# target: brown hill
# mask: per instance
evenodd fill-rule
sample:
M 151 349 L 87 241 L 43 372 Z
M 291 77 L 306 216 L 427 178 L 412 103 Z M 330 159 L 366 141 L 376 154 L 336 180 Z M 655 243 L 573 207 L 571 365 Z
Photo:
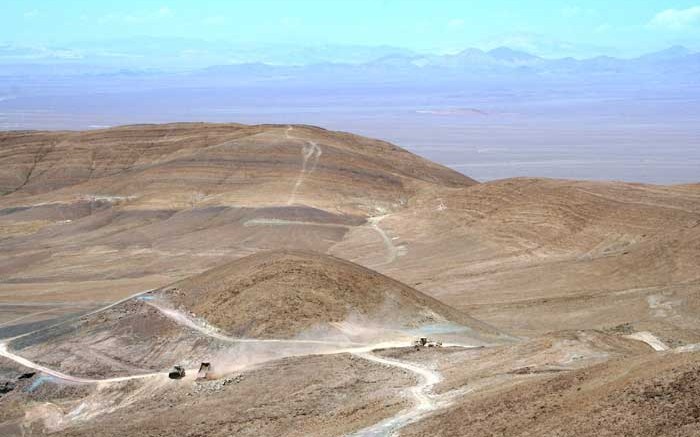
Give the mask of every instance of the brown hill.
M 375 205 L 396 203 L 413 192 L 412 182 L 426 182 L 457 186 L 472 185 L 474 181 L 454 171 L 426 160 L 385 142 L 309 126 L 179 123 L 164 125 L 140 125 L 85 132 L 0 132 L 0 193 L 4 194 L 3 203 L 24 204 L 21 199 L 29 195 L 45 194 L 34 198 L 49 201 L 74 201 L 76 197 L 93 195 L 106 200 L 129 199 L 132 207 L 173 208 L 232 203 L 279 204 L 327 205 L 329 201 L 346 211 L 372 207 L 365 202 L 370 198 Z
M 258 251 L 289 248 L 326 252 L 356 227 L 370 227 L 367 218 L 404 208 L 417 193 L 430 186 L 463 187 L 474 185 L 474 181 L 450 169 L 428 161 L 385 142 L 308 126 L 183 123 L 164 125 L 142 125 L 83 132 L 0 132 L 0 211 L 0 298 L 11 301 L 46 300 L 53 302 L 109 302 L 147 288 L 156 288 Z M 380 245 L 383 237 L 374 229 Z
M 290 343 L 285 346 L 244 343 L 245 348 L 238 358 L 245 362 L 348 346 L 347 340 L 368 341 L 395 329 L 439 325 L 459 332 L 460 338 L 469 337 L 473 342 L 493 340 L 500 335 L 496 330 L 442 303 L 399 282 L 356 264 L 326 255 L 301 251 L 274 251 L 255 254 L 210 270 L 156 291 L 132 298 L 99 312 L 18 338 L 10 345 L 24 356 L 46 365 L 79 376 L 102 377 L 158 371 L 178 363 L 193 366 L 225 349 L 239 346 L 235 339 L 263 338 L 292 339 L 300 335 L 311 340 L 327 340 L 342 334 L 342 338 L 319 345 Z M 163 312 L 177 307 L 180 319 Z M 200 329 L 193 328 L 192 323 L 200 324 Z M 221 338 L 220 333 L 234 339 Z M 333 323 L 348 322 L 338 326 Z
M 700 352 L 684 354 L 647 354 L 618 358 L 590 367 L 547 377 L 525 379 L 516 384 L 475 393 L 442 412 L 404 429 L 401 435 L 412 436 L 463 436 L 465 428 L 475 435 L 495 435 L 514 436 L 551 435 L 570 437 L 617 436 L 667 436 L 688 437 L 700 435 Z
M 131 299 L 104 311 L 41 330 L 13 341 L 10 346 L 23 356 L 54 369 L 79 377 L 101 378 L 141 374 L 166 370 L 174 364 L 194 365 L 215 351 L 222 343 L 177 323 L 140 299 Z
M 149 372 L 180 363 L 190 368 L 203 360 L 229 358 L 255 363 L 293 354 L 317 354 L 329 345 L 270 342 L 241 342 L 227 337 L 300 337 L 356 327 L 409 327 L 449 323 L 469 326 L 468 335 L 490 337 L 493 331 L 464 313 L 531 340 L 510 347 L 405 349 L 379 352 L 421 363 L 443 375 L 440 386 L 452 404 L 401 433 L 424 435 L 463 435 L 465 428 L 477 434 L 619 435 L 636 426 L 641 435 L 692 435 L 696 433 L 697 353 L 679 354 L 700 340 L 700 185 L 659 186 L 623 183 L 517 178 L 481 184 L 382 142 L 306 126 L 175 125 L 135 126 L 88 132 L 17 132 L 0 134 L 0 280 L 0 321 L 0 336 L 10 337 L 148 288 L 160 290 L 85 317 L 17 339 L 8 345 L 21 355 L 73 374 L 99 377 Z M 279 428 L 277 404 L 264 401 L 247 416 L 228 417 L 237 426 L 261 418 Z M 178 404 L 181 412 L 202 400 L 183 388 L 177 401 L 164 401 L 140 418 L 147 421 Z M 264 387 L 256 380 L 245 390 L 277 399 L 280 379 L 275 370 Z M 619 336 L 641 332 L 659 348 L 685 346 L 672 352 L 656 352 L 639 341 Z M 305 391 L 294 388 L 292 405 L 297 406 L 318 392 L 317 383 Z M 220 418 L 231 403 L 207 401 L 203 408 Z M 326 368 L 330 376 L 360 361 L 342 357 L 343 366 Z M 336 359 L 320 356 L 308 361 L 321 369 Z M 336 393 L 340 382 L 329 378 L 322 393 Z M 155 307 L 160 304 L 183 310 L 174 317 Z M 344 432 L 354 429 L 343 422 L 346 414 L 334 414 Z M 232 433 L 217 422 L 207 432 Z M 110 419 L 129 424 L 130 412 Z M 311 410 L 287 416 L 320 417 Z M 251 399 L 247 392 L 237 392 L 241 399 Z
M 457 324 L 492 333 L 491 329 L 431 297 L 381 274 L 345 260 L 317 253 L 287 250 L 258 253 L 213 269 L 180 282 L 168 288 L 167 298 L 188 311 L 236 337 L 291 337 L 313 329 L 328 328 L 329 324 L 347 321 L 359 323 L 364 327 L 379 326 L 386 328 L 415 328 L 423 325 L 446 324 Z
M 700 185 L 659 186 L 638 184 L 521 178 L 475 184 L 470 179 L 383 142 L 306 126 L 269 126 L 192 124 L 131 126 L 90 132 L 4 132 L 0 141 L 0 179 L 7 194 L 0 197 L 0 300 L 9 301 L 91 302 L 110 301 L 147 288 L 156 288 L 260 251 L 291 248 L 326 253 L 376 270 L 506 331 L 527 336 L 560 329 L 610 328 L 627 323 L 679 342 L 700 342 L 697 319 L 700 279 Z M 38 150 L 55 142 L 47 152 Z
M 380 222 L 383 229 L 395 238 L 394 244 L 406 248 L 404 255 L 377 269 L 493 325 L 518 334 L 533 335 L 553 330 L 597 328 L 606 329 L 625 323 L 634 323 L 639 330 L 649 330 L 692 343 L 700 340 L 696 315 L 700 304 L 700 200 L 698 185 L 662 186 L 624 183 L 518 178 L 480 184 L 461 189 L 439 188 L 422 192 L 408 208 L 393 213 Z M 372 265 L 377 259 L 367 244 L 372 235 L 359 229 L 330 251 L 337 256 L 349 257 L 364 265 Z

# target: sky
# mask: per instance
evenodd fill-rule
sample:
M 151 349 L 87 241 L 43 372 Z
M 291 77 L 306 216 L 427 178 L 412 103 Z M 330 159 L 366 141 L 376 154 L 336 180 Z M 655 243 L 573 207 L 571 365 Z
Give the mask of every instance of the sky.
M 195 39 L 231 43 L 257 43 L 309 45 L 332 44 L 357 45 L 391 45 L 426 52 L 450 53 L 469 47 L 488 49 L 503 45 L 545 56 L 572 56 L 581 57 L 597 55 L 633 56 L 679 44 L 700 51 L 700 0 L 588 0 L 584 1 L 512 0 L 411 1 L 407 0 L 233 0 L 229 1 L 137 0 L 122 0 L 118 2 L 66 0 L 2 0 L 0 19 L 0 43 L 25 45 L 68 46 L 76 43 L 147 37 Z

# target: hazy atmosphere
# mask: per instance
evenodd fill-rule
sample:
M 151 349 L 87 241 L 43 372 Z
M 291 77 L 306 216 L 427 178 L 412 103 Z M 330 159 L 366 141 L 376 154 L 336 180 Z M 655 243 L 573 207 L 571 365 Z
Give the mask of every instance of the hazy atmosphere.
M 0 17 L 0 129 L 93 129 L 124 124 L 193 121 L 260 123 L 306 123 L 383 138 L 482 181 L 525 175 L 664 183 L 694 182 L 700 162 L 700 4 L 685 1 L 607 2 L 571 2 L 539 1 L 527 6 L 515 1 L 405 1 L 328 2 L 308 1 L 159 2 L 7 2 Z
M 605 437 L 699 437 L 700 430 L 700 1 L 508 0 L 163 0 L 155 1 L 3 0 L 0 9 L 0 437 Z

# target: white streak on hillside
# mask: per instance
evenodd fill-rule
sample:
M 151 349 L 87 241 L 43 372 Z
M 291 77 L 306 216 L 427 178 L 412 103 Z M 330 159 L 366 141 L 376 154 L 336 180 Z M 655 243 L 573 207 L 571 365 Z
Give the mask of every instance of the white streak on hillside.
M 322 152 L 322 150 L 316 142 L 309 140 L 304 140 L 305 143 L 301 150 L 302 154 L 302 167 L 293 187 L 290 197 L 287 203 L 288 205 L 292 205 L 296 200 L 297 193 L 307 174 L 312 172 L 315 170 Z M 288 126 L 285 132 L 286 139 L 298 139 L 289 134 L 293 130 L 292 126 Z
M 646 343 L 656 351 L 664 351 L 669 350 L 669 347 L 661 340 L 651 333 L 646 331 L 638 332 L 625 336 L 628 338 L 640 341 Z
M 379 225 L 382 220 L 388 216 L 386 215 L 379 216 L 370 217 L 368 220 L 370 227 L 378 233 L 382 239 L 387 252 L 385 261 L 382 265 L 391 263 L 396 259 L 399 254 L 399 248 L 395 246 L 392 240 L 389 236 Z
M 417 375 L 420 381 L 418 384 L 410 388 L 409 392 L 415 404 L 409 409 L 400 412 L 396 415 L 379 422 L 371 426 L 358 431 L 350 435 L 350 437 L 367 437 L 390 436 L 397 430 L 412 422 L 416 421 L 424 415 L 437 409 L 439 406 L 431 392 L 433 387 L 441 380 L 440 374 L 435 371 L 423 366 L 416 364 L 377 356 L 371 353 L 358 353 L 354 355 L 362 358 L 382 365 L 394 367 L 409 371 Z

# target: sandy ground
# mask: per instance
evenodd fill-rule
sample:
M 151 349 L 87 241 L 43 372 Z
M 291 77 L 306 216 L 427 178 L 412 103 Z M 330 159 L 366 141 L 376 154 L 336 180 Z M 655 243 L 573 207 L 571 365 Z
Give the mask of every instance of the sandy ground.
M 9 391 L 1 397 L 2 435 L 41 434 L 44 427 L 68 435 L 166 435 L 186 431 L 191 435 L 341 435 L 347 433 L 386 434 L 402 424 L 410 435 L 510 435 L 626 435 L 697 435 L 696 349 L 700 335 L 700 185 L 657 185 L 519 178 L 481 184 L 384 142 L 306 126 L 173 124 L 126 127 L 87 132 L 21 132 L 0 134 L 0 339 L 37 331 L 11 343 L 11 352 L 46 369 L 20 381 L 17 366 L 0 360 Z M 281 296 L 287 282 L 256 288 L 275 273 L 262 267 L 254 284 L 242 273 L 235 287 L 266 296 L 267 303 L 244 314 L 262 316 L 259 321 L 233 317 L 239 307 L 216 295 L 205 305 L 177 309 L 204 313 L 224 338 L 186 326 L 143 302 L 114 307 L 94 318 L 78 316 L 147 289 L 166 287 L 253 254 L 281 248 L 325 253 L 362 265 L 455 309 L 468 313 L 469 334 L 505 333 L 482 348 L 396 349 L 354 351 L 362 355 L 317 355 L 319 348 L 294 345 L 297 356 L 278 344 L 267 350 L 232 348 L 230 340 L 262 328 L 297 333 L 318 318 L 342 333 L 373 330 L 365 321 L 347 320 L 347 306 L 363 309 L 371 299 L 358 288 L 380 289 L 353 276 L 350 285 L 332 305 L 316 294 L 330 284 L 320 271 L 289 283 L 306 292 Z M 162 372 L 176 362 L 195 368 L 200 360 L 222 353 L 257 357 L 210 386 L 199 387 L 190 380 L 172 382 L 159 375 L 132 381 L 55 383 L 63 374 L 89 380 Z M 413 321 L 430 321 L 446 307 L 406 306 L 429 308 Z M 409 334 L 454 339 L 429 324 L 424 331 Z M 205 289 L 229 292 L 216 277 Z
M 49 415 L 31 409 L 55 410 L 57 416 L 51 424 L 59 435 L 128 435 L 141 436 L 178 434 L 183 435 L 338 435 L 355 428 L 368 425 L 404 408 L 408 402 L 400 393 L 404 388 L 413 384 L 412 375 L 389 367 L 377 366 L 366 360 L 346 355 L 284 359 L 229 376 L 225 379 L 200 383 L 189 379 L 178 381 L 159 378 L 93 387 L 88 397 L 75 401 L 61 402 L 61 398 L 45 402 L 41 398 L 51 397 L 51 383 L 42 391 L 16 395 L 35 399 L 24 417 L 15 421 L 38 432 Z M 25 422 L 32 417 L 38 421 L 32 425 Z
M 254 365 L 223 375 L 219 379 L 205 382 L 194 382 L 194 369 L 188 370 L 189 376 L 180 381 L 169 380 L 164 374 L 131 378 L 111 378 L 98 382 L 69 376 L 26 362 L 24 368 L 34 368 L 55 379 L 42 382 L 38 373 L 27 381 L 40 389 L 11 391 L 1 402 L 16 409 L 2 426 L 19 434 L 22 428 L 31 435 L 47 428 L 62 435 L 90 435 L 105 426 L 100 435 L 155 435 L 177 429 L 188 429 L 188 435 L 252 435 L 255 431 L 277 435 L 339 435 L 347 433 L 358 436 L 384 435 L 431 420 L 434 415 L 450 414 L 458 405 L 484 393 L 532 384 L 560 375 L 591 368 L 616 360 L 655 356 L 653 350 L 643 342 L 609 334 L 582 331 L 555 335 L 522 343 L 484 348 L 445 347 L 439 348 L 387 348 L 372 350 L 380 345 L 352 349 L 353 353 L 284 358 Z M 78 397 L 74 391 L 63 392 L 72 383 L 78 383 L 82 394 Z M 16 363 L 8 363 L 8 368 L 17 368 Z M 675 353 L 674 358 L 689 354 Z M 238 407 L 230 410 L 231 401 Z
M 452 406 L 432 417 L 403 429 L 401 436 L 444 436 L 489 435 L 527 436 L 536 435 L 581 436 L 694 436 L 700 433 L 700 386 L 698 354 L 672 354 L 645 354 L 629 358 L 621 358 L 575 371 L 542 376 L 521 382 L 479 391 L 472 395 L 463 397 Z

